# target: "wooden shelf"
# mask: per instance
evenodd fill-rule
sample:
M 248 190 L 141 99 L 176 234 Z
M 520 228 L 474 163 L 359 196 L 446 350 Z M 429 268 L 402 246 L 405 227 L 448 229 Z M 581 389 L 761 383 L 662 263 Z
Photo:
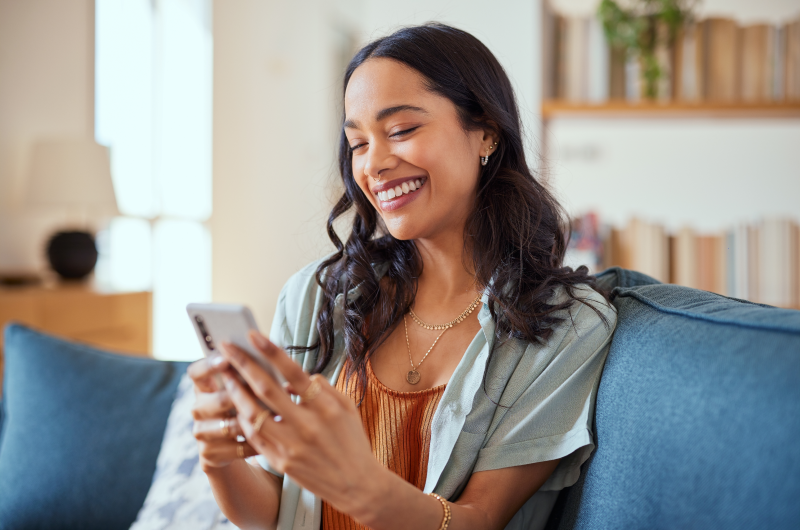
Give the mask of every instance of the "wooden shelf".
M 634 103 L 623 101 L 612 101 L 600 104 L 584 103 L 577 103 L 555 100 L 550 100 L 542 102 L 542 119 L 564 118 L 606 118 L 610 117 L 623 118 L 800 118 L 800 101 L 784 103 L 713 103 L 709 102 L 697 103 L 684 102 L 652 103 Z

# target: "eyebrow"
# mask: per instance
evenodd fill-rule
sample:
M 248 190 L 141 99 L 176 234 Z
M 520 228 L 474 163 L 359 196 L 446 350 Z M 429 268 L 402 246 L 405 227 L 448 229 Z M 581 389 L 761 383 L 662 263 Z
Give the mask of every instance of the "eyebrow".
M 375 121 L 381 121 L 399 112 L 408 111 L 416 112 L 428 115 L 428 111 L 422 108 L 410 105 L 399 105 L 397 106 L 391 107 L 381 110 L 376 114 Z M 359 129 L 358 122 L 348 119 L 343 123 L 344 128 Z

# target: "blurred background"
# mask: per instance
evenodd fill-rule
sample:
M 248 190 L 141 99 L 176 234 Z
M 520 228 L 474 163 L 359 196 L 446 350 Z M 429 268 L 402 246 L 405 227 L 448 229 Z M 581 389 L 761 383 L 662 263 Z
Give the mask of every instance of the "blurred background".
M 800 308 L 800 4 L 795 0 L 721 0 L 689 1 L 507 0 L 488 3 L 469 0 L 297 0 L 0 0 L 0 324 L 12 319 L 108 348 L 166 359 L 194 360 L 202 354 L 184 309 L 187 302 L 230 302 L 250 305 L 262 329 L 269 328 L 280 288 L 294 271 L 332 250 L 323 227 L 338 190 L 335 155 L 341 109 L 341 75 L 358 47 L 403 25 L 439 20 L 473 33 L 495 53 L 514 83 L 522 112 L 530 163 L 573 217 L 569 265 L 585 264 L 594 272 L 617 265 L 647 273 L 658 279 L 779 306 Z

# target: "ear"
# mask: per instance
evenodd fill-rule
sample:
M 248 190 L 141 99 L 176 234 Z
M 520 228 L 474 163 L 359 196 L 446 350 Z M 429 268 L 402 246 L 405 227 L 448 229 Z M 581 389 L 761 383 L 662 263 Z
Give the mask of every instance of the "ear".
M 490 156 L 496 152 L 499 141 L 499 136 L 496 131 L 496 129 L 489 124 L 490 127 L 485 128 L 481 144 L 481 156 Z

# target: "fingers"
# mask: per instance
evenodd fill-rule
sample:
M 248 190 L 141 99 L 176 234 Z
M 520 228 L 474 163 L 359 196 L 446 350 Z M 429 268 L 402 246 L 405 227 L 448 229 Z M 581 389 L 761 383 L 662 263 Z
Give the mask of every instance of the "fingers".
M 214 375 L 228 368 L 229 365 L 228 360 L 221 356 L 215 355 L 215 356 L 201 359 L 189 365 L 187 369 L 187 373 L 193 381 L 197 389 L 201 392 L 214 392 L 219 390 L 214 380 Z
M 193 428 L 193 435 L 196 439 L 209 442 L 214 441 L 227 441 L 236 440 L 236 436 L 243 436 L 244 434 L 238 421 L 235 417 L 226 419 L 218 419 L 195 421 Z
M 259 351 L 263 353 L 265 358 L 282 373 L 293 393 L 301 394 L 308 388 L 310 381 L 308 374 L 294 361 L 290 357 L 285 351 L 277 346 L 257 331 L 253 330 L 249 332 L 249 340 Z
M 223 467 L 238 459 L 242 459 L 257 455 L 258 453 L 249 443 L 245 442 L 228 441 L 220 442 L 219 441 L 211 442 L 199 441 L 198 446 L 201 465 L 204 470 Z
M 277 434 L 273 427 L 278 423 L 284 421 L 282 417 L 276 416 L 263 407 L 252 391 L 230 374 L 226 373 L 224 376 L 226 386 L 237 411 L 237 417 L 246 437 L 251 438 L 255 436 L 274 436 Z M 254 425 L 259 427 L 259 433 L 254 433 Z M 265 411 L 269 416 L 263 417 Z
M 220 348 L 230 363 L 247 383 L 257 399 L 261 401 L 277 414 L 287 418 L 291 416 L 295 407 L 288 393 L 279 385 L 275 379 L 264 370 L 242 349 L 232 344 L 223 343 Z M 237 388 L 242 386 L 227 373 L 225 379 L 226 387 L 231 380 L 234 387 L 227 387 L 230 393 L 232 388 Z M 238 407 L 238 402 L 234 398 L 234 404 Z
M 229 394 L 225 389 L 217 392 L 197 393 L 195 401 L 192 410 L 192 414 L 195 420 L 222 419 L 220 418 L 231 417 L 235 415 L 235 408 Z

